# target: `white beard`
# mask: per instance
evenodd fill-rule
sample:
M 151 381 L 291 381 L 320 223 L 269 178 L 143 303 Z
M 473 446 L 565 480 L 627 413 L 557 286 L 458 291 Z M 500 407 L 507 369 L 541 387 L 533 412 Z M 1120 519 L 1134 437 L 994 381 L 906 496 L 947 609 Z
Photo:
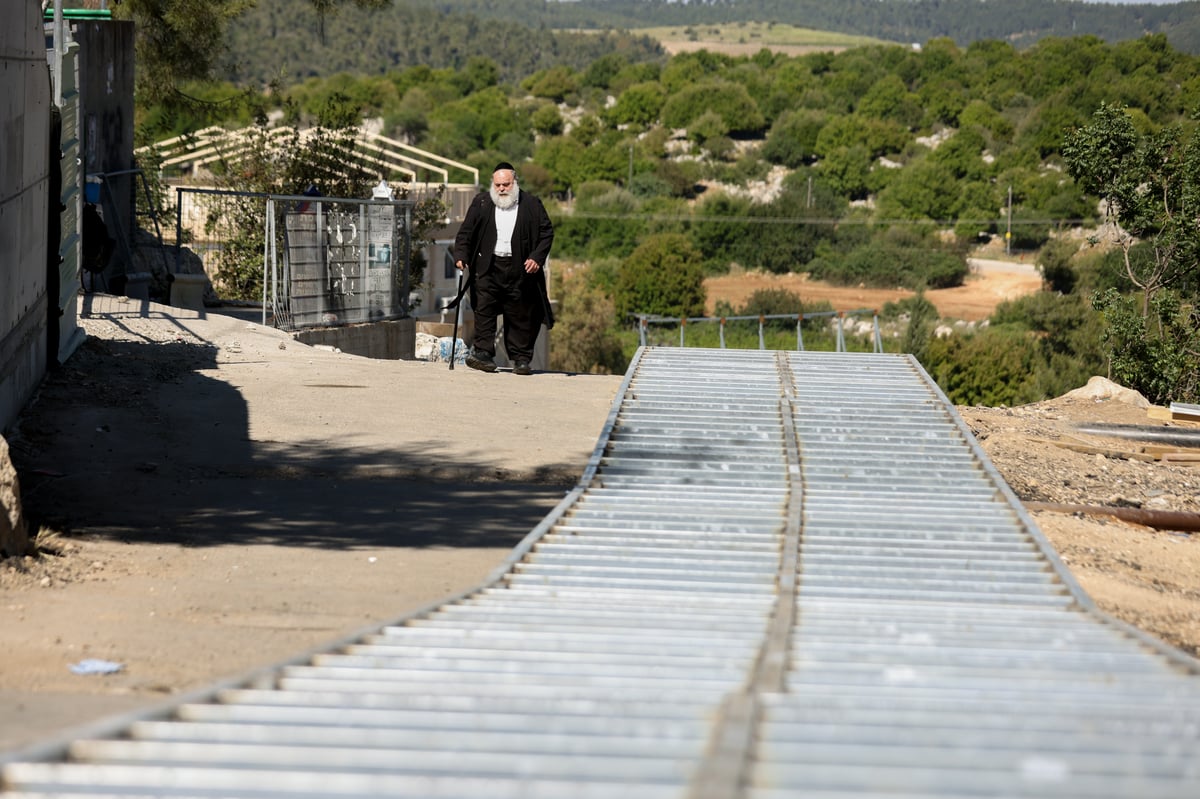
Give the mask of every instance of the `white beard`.
M 500 195 L 493 186 L 490 190 L 490 195 L 492 200 L 496 207 L 505 210 L 513 207 L 517 203 L 519 196 L 519 187 L 514 185 L 509 194 L 504 196 Z

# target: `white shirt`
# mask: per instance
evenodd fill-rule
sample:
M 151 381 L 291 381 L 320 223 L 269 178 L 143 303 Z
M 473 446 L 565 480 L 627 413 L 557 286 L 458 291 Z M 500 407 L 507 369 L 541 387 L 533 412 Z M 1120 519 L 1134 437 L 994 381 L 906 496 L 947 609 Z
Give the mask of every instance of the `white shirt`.
M 510 209 L 495 208 L 495 221 L 497 232 L 497 238 L 494 255 L 504 257 L 512 256 L 512 239 L 519 205 L 515 203 Z

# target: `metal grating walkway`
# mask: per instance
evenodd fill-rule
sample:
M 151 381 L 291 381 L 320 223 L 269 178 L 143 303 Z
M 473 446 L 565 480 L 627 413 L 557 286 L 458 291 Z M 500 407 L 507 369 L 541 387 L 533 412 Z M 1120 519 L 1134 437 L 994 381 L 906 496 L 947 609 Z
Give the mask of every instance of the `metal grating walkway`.
M 899 356 L 645 348 L 638 352 L 580 485 L 533 531 L 489 584 L 299 665 L 281 666 L 271 684 L 227 688 L 175 707 L 167 718 L 134 720 L 105 736 L 47 746 L 3 767 L 5 797 L 619 797 L 1114 797 L 1200 797 L 1200 664 L 1093 610 L 948 404 L 914 360 Z

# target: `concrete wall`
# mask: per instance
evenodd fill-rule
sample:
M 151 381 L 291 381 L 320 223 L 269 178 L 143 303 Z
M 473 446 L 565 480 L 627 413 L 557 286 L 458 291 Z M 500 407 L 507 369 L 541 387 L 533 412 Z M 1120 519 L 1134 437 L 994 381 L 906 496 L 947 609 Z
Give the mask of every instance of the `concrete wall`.
M 47 224 L 49 185 L 49 146 L 51 103 L 51 86 L 40 3 L 35 0 L 20 0 L 6 4 L 5 23 L 0 29 L 0 429 L 8 429 L 45 374 L 47 359 Z
M 294 334 L 295 339 L 309 345 L 334 347 L 346 353 L 377 359 L 410 360 L 415 357 L 415 319 L 410 318 L 397 320 L 327 328 L 305 329 Z

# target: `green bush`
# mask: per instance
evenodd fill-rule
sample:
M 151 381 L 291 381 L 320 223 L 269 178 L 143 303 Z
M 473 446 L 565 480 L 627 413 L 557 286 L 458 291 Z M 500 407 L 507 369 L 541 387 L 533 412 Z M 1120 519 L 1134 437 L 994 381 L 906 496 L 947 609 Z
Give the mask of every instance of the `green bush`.
M 614 297 L 618 317 L 625 317 L 638 314 L 650 314 L 679 317 L 702 316 L 705 309 L 705 294 L 701 256 L 686 236 L 676 233 L 655 234 L 647 238 L 626 258 L 619 272 Z
M 714 81 L 689 85 L 671 96 L 662 107 L 661 114 L 663 123 L 673 128 L 688 128 L 705 113 L 712 112 L 719 116 L 731 133 L 759 133 L 765 126 L 764 118 L 744 86 L 726 81 Z
M 800 111 L 786 111 L 777 118 L 767 134 L 767 139 L 761 150 L 761 156 L 771 162 L 795 169 L 804 165 L 813 159 L 818 135 L 825 121 L 825 115 L 819 112 L 802 110 Z
M 963 256 L 924 245 L 907 245 L 878 240 L 853 249 L 842 259 L 813 261 L 810 265 L 814 277 L 841 285 L 863 285 L 882 288 L 901 287 L 916 290 L 927 288 L 945 288 L 961 285 L 969 271 Z
M 601 374 L 620 374 L 626 370 L 628 363 L 618 333 L 614 327 L 615 311 L 612 299 L 584 272 L 570 275 L 563 280 L 558 294 L 561 298 L 558 314 L 559 322 L 555 331 L 555 344 L 551 352 L 551 368 L 559 371 Z
M 1078 276 L 1071 262 L 1078 247 L 1068 239 L 1054 239 L 1045 244 L 1037 254 L 1037 265 L 1047 286 L 1051 291 L 1067 294 L 1072 293 L 1078 280 Z
M 1106 324 L 1101 339 L 1113 378 L 1122 385 L 1140 392 L 1154 404 L 1166 404 L 1172 401 L 1195 403 L 1200 400 L 1200 316 L 1194 306 L 1183 304 L 1178 294 L 1170 289 L 1159 290 L 1150 300 L 1148 316 L 1142 317 L 1136 296 L 1119 294 L 1115 289 L 1093 295 L 1092 306 L 1102 313 Z
M 991 327 L 973 334 L 963 335 L 958 334 L 930 340 L 922 364 L 954 404 L 964 405 L 1009 406 L 1023 404 L 1044 398 L 1034 385 L 1034 365 L 1036 361 L 1037 343 L 1033 334 L 1008 327 Z

